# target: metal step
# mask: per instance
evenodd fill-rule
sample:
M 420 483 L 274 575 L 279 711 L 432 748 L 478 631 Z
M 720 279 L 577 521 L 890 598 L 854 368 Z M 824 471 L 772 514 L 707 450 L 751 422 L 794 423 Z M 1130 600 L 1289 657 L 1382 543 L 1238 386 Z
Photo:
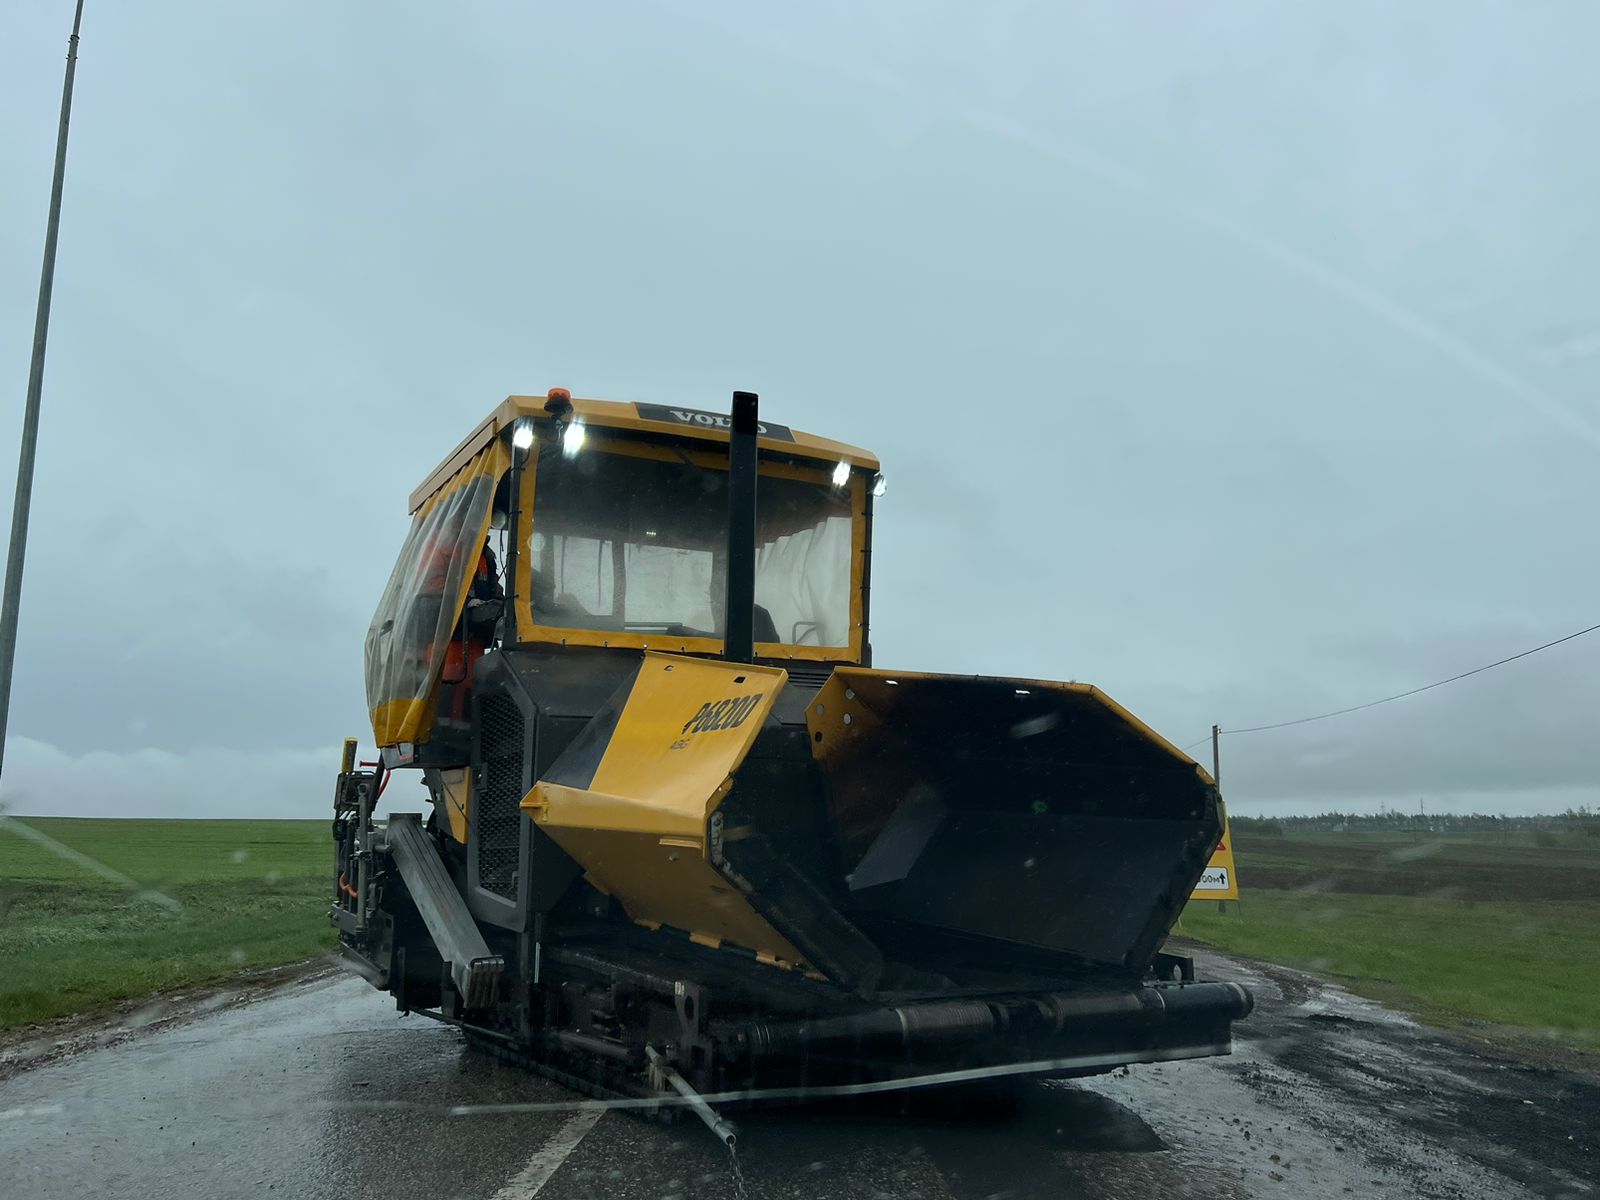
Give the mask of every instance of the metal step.
M 419 814 L 391 814 L 387 827 L 388 849 L 435 945 L 447 965 L 466 1010 L 482 1009 L 494 1001 L 504 969 L 503 957 L 492 954 L 432 842 L 422 828 Z

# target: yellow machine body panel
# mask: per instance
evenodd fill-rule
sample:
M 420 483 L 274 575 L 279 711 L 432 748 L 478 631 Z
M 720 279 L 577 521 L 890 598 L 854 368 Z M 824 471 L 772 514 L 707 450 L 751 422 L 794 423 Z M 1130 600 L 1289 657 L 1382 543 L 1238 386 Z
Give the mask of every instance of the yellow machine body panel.
M 726 416 L 670 406 L 575 398 L 570 401 L 573 418 L 591 427 L 693 438 L 714 445 L 726 446 L 731 438 Z M 522 417 L 546 417 L 548 400 L 543 396 L 509 396 L 435 468 L 410 496 L 409 509 L 414 513 L 464 465 Z M 868 450 L 777 425 L 763 424 L 758 442 L 761 449 L 828 464 L 846 461 L 853 467 L 875 472 L 881 467 L 878 458 Z
M 804 958 L 712 865 L 707 845 L 713 817 L 788 677 L 783 669 L 649 652 L 623 701 L 598 715 L 525 797 L 522 807 L 540 829 L 581 865 L 591 883 L 618 901 L 631 919 L 644 925 L 678 927 L 705 943 L 731 942 L 781 962 L 803 966 Z

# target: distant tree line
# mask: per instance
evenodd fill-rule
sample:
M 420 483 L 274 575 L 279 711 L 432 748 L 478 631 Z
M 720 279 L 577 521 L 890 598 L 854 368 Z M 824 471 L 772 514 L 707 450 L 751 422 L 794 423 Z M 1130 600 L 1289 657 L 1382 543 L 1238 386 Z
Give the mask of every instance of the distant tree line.
M 1600 838 L 1600 814 L 1585 805 L 1557 814 L 1540 814 L 1523 816 L 1477 813 L 1468 814 L 1385 811 L 1374 813 L 1327 812 L 1322 814 L 1265 818 L 1230 815 L 1230 825 L 1235 832 L 1256 836 L 1274 837 L 1297 832 L 1540 832 L 1555 833 L 1580 832 L 1588 836 Z

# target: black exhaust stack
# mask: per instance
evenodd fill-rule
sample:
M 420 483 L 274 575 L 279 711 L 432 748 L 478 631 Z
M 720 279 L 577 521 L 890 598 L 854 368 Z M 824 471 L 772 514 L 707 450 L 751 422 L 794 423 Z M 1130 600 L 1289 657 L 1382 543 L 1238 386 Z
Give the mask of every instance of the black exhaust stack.
M 725 658 L 730 661 L 751 662 L 754 657 L 754 629 L 757 474 L 758 397 L 756 393 L 733 392 L 728 483 L 729 508 L 725 630 Z

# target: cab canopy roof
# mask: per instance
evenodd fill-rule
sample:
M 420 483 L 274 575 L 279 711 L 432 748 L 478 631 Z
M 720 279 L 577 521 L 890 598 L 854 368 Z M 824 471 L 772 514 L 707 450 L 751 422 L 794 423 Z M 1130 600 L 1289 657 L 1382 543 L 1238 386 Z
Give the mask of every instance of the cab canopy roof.
M 730 435 L 728 414 L 667 405 L 571 398 L 572 419 L 600 427 L 692 438 L 715 443 L 728 443 Z M 509 396 L 440 463 L 410 496 L 409 510 L 414 513 L 430 496 L 480 451 L 521 418 L 551 419 L 548 396 Z M 878 471 L 879 460 L 869 451 L 762 420 L 758 444 L 761 450 L 793 457 L 836 463 L 843 460 L 855 467 Z

